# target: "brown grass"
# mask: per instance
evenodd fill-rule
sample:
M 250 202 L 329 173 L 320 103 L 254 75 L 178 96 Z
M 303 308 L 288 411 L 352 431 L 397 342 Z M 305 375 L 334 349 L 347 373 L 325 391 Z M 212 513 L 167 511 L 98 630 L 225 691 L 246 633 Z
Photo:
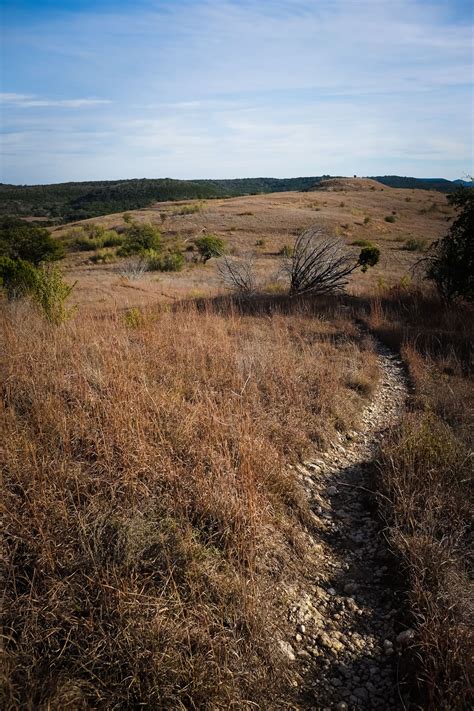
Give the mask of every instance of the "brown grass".
M 400 349 L 408 370 L 413 389 L 410 406 L 398 430 L 394 432 L 383 448 L 380 465 L 380 484 L 391 503 L 385 510 L 391 542 L 406 572 L 408 602 L 416 632 L 413 654 L 405 658 L 407 674 L 412 683 L 413 699 L 427 709 L 472 709 L 473 698 L 472 655 L 473 647 L 472 624 L 473 596 L 472 573 L 472 476 L 474 385 L 472 378 L 473 311 L 470 307 L 446 307 L 435 296 L 393 290 L 373 302 L 369 321 L 373 330 L 389 344 Z
M 276 708 L 285 702 L 287 671 L 277 646 L 281 585 L 304 561 L 303 524 L 307 519 L 306 500 L 286 464 L 355 422 L 369 381 L 377 377 L 372 350 L 337 303 L 321 312 L 308 302 L 274 311 L 268 302 L 263 312 L 242 313 L 230 302 L 220 308 L 188 306 L 133 315 L 84 313 L 56 329 L 42 321 L 27 304 L 3 305 L 0 317 L 4 343 L 1 354 L 2 394 L 0 405 L 4 482 L 5 558 L 3 700 L 4 709 L 175 708 Z

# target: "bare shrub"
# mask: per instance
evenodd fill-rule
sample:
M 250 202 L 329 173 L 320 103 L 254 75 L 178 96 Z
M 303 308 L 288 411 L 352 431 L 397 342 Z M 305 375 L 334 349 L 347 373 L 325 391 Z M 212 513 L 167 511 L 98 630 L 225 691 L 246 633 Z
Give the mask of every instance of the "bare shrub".
M 119 265 L 118 269 L 119 275 L 128 280 L 140 280 L 148 270 L 148 258 L 143 255 L 136 255 L 138 256 L 131 257 L 125 260 Z
M 321 294 L 328 294 L 343 290 L 348 282 L 350 274 L 360 266 L 364 272 L 368 266 L 372 266 L 378 262 L 379 250 L 372 246 L 363 248 L 357 261 L 347 252 L 345 244 L 342 240 L 328 236 L 318 227 L 311 227 L 299 235 L 295 243 L 292 259 L 285 265 L 290 277 L 290 293 L 295 294 L 310 293 Z
M 226 288 L 242 295 L 249 295 L 255 293 L 257 288 L 255 272 L 255 259 L 253 254 L 249 252 L 244 255 L 240 258 L 225 256 L 221 259 L 218 265 L 218 271 Z

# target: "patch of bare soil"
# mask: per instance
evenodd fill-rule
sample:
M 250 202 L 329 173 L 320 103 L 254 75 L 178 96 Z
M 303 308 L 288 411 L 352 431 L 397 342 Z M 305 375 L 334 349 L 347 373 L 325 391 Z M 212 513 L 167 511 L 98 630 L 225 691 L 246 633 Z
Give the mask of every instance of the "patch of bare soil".
M 294 662 L 296 674 L 293 684 L 300 690 L 296 709 L 387 710 L 403 708 L 402 694 L 397 679 L 398 659 L 411 639 L 412 631 L 397 628 L 398 600 L 390 581 L 388 550 L 375 511 L 371 480 L 371 466 L 384 434 L 399 419 L 407 394 L 407 385 L 401 361 L 385 347 L 378 343 L 377 348 L 381 379 L 373 401 L 363 412 L 361 430 L 342 435 L 331 451 L 307 462 L 298 469 L 313 512 L 314 526 L 309 535 L 309 544 L 315 548 L 319 560 L 318 573 L 305 588 L 296 586 L 289 592 L 288 618 L 292 632 L 292 638 L 280 640 L 281 650 Z

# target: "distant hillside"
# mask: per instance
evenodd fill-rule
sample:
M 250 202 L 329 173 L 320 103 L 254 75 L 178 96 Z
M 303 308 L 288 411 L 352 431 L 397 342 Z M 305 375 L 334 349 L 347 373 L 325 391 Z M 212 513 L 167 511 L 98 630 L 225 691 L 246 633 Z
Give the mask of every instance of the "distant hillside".
M 320 181 L 331 177 L 330 175 L 281 179 L 271 178 L 256 178 L 209 180 L 140 179 L 111 181 L 74 182 L 45 185 L 20 186 L 0 184 L 0 214 L 45 218 L 53 222 L 68 222 L 112 213 L 144 208 L 158 201 L 177 200 L 196 200 L 285 191 L 307 191 L 318 185 Z M 449 192 L 458 187 L 459 181 L 453 182 L 442 179 L 423 179 L 394 176 L 378 176 L 372 179 L 391 187 L 432 189 Z
M 383 184 L 394 188 L 413 189 L 436 190 L 442 192 L 451 192 L 458 187 L 455 182 L 440 178 L 419 178 L 395 176 L 391 175 L 392 176 L 371 176 L 371 179 L 375 180 Z
M 57 222 L 78 220 L 118 212 L 146 207 L 158 201 L 179 200 L 195 200 L 294 190 L 307 190 L 321 180 L 321 177 L 303 177 L 286 179 L 262 178 L 187 181 L 168 179 L 140 179 L 113 181 L 76 182 L 45 185 L 19 186 L 0 184 L 0 214 L 6 214 L 46 218 Z

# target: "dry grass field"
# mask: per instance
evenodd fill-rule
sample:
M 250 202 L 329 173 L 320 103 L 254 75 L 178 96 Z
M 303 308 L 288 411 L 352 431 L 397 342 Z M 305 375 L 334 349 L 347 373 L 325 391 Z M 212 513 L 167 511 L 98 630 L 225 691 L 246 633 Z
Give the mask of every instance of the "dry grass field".
M 453 214 L 444 194 L 434 191 L 392 189 L 367 179 L 333 179 L 325 183 L 322 188 L 306 193 L 288 192 L 208 201 L 200 205 L 200 210 L 191 214 L 178 214 L 183 208 L 197 203 L 159 203 L 152 207 L 130 213 L 136 222 L 154 224 L 161 230 L 165 244 L 178 244 L 184 248 L 204 233 L 212 233 L 224 239 L 228 253 L 239 255 L 255 251 L 257 272 L 261 282 L 278 288 L 282 259 L 277 255 L 285 245 L 291 246 L 301 230 L 316 223 L 329 234 L 342 238 L 355 257 L 361 249 L 354 242 L 368 239 L 381 249 L 380 266 L 363 276 L 360 272 L 353 274 L 350 289 L 354 294 L 381 284 L 389 286 L 411 278 L 411 267 L 423 255 L 420 251 L 447 231 L 446 219 Z M 77 304 L 104 308 L 148 305 L 154 302 L 171 301 L 215 294 L 223 290 L 215 259 L 205 265 L 189 262 L 181 273 L 146 274 L 138 281 L 132 282 L 119 276 L 120 262 L 102 265 L 91 264 L 90 253 L 69 254 L 65 264 L 67 278 L 77 282 L 73 298 Z M 108 229 L 122 229 L 126 226 L 121 213 L 74 224 L 102 224 Z M 409 240 L 419 241 L 419 249 L 411 252 L 406 247 Z M 54 229 L 53 234 L 60 237 L 72 228 L 68 226 Z M 386 222 L 387 217 L 395 221 Z
M 2 650 L 2 709 L 75 709 L 318 709 L 319 699 L 302 694 L 300 677 L 277 643 L 295 633 L 288 622 L 288 589 L 298 583 L 304 590 L 319 580 L 320 551 L 307 541 L 318 536 L 311 504 L 297 471 L 308 457 L 330 457 L 331 444 L 357 437 L 364 408 L 369 405 L 381 379 L 376 338 L 402 357 L 410 393 L 400 424 L 388 432 L 373 462 L 372 507 L 393 553 L 393 583 L 400 592 L 398 619 L 415 630 L 412 645 L 395 661 L 413 709 L 468 709 L 471 701 L 469 548 L 474 388 L 472 376 L 473 307 L 445 305 L 423 285 L 410 284 L 408 275 L 428 244 L 446 233 L 452 210 L 441 193 L 392 189 L 361 179 L 331 181 L 311 193 L 284 193 L 208 201 L 190 214 L 183 203 L 163 203 L 132 213 L 133 221 L 159 225 L 165 244 L 191 245 L 193 239 L 209 232 L 222 238 L 230 255 L 256 251 L 259 277 L 267 292 L 242 301 L 225 295 L 214 257 L 204 264 L 189 259 L 180 273 L 146 273 L 136 280 L 119 275 L 120 257 L 108 264 L 93 264 L 90 252 L 69 252 L 63 263 L 67 280 L 76 284 L 71 298 L 77 309 L 59 326 L 47 322 L 27 300 L 0 302 L 0 388 L 1 467 L 4 486 L 4 642 Z M 381 262 L 365 274 L 355 273 L 345 296 L 291 298 L 281 292 L 281 251 L 304 228 L 314 224 L 343 239 L 356 256 L 360 248 L 352 242 L 367 240 L 381 248 Z M 119 230 L 127 225 L 120 214 L 88 221 Z M 60 240 L 72 229 L 70 224 L 52 232 Z
M 144 703 L 151 708 L 276 708 L 287 699 L 285 662 L 275 642 L 285 618 L 282 608 L 284 586 L 310 563 L 314 552 L 305 549 L 304 524 L 310 524 L 309 510 L 300 485 L 288 467 L 316 448 L 324 448 L 335 433 L 357 426 L 359 413 L 378 377 L 371 345 L 337 304 L 322 309 L 303 305 L 291 313 L 251 315 L 185 306 L 178 311 L 145 312 L 142 323 L 132 326 L 119 314 L 82 316 L 57 328 L 47 325 L 21 304 L 2 312 L 3 351 L 1 365 L 4 388 L 1 409 L 6 499 L 5 668 L 7 674 L 5 708 L 134 708 Z

